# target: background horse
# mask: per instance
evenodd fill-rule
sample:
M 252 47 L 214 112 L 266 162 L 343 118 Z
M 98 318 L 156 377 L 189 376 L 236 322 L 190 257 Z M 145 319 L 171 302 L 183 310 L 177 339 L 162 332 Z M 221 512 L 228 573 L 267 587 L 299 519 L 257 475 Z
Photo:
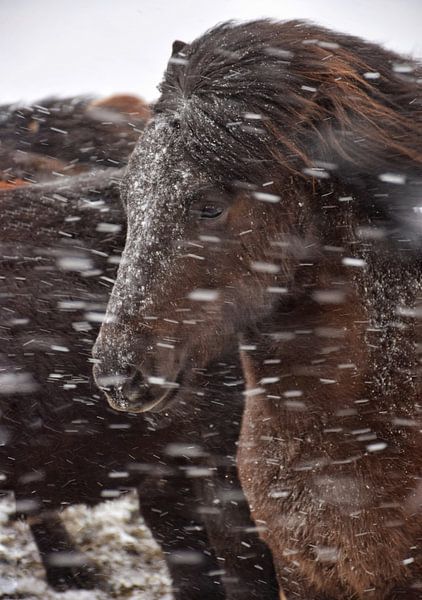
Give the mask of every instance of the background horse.
M 420 240 L 421 128 L 419 65 L 368 42 L 300 22 L 277 23 L 259 21 L 247 24 L 224 24 L 179 50 L 177 60 L 170 61 L 153 116 L 131 158 L 122 190 L 129 224 L 126 245 L 95 352 L 97 381 L 114 407 L 129 411 L 162 410 L 174 401 L 197 369 L 218 353 L 232 334 L 239 333 L 248 389 L 239 456 L 241 479 L 255 518 L 266 527 L 263 534 L 274 554 L 280 582 L 288 598 L 321 599 L 420 597 L 421 559 L 419 544 L 422 524 L 415 493 L 421 469 L 419 423 L 418 322 L 421 279 L 418 246 Z M 108 376 L 118 377 L 115 385 L 105 385 Z
M 125 231 L 118 190 L 121 170 L 111 169 L 64 178 L 59 173 L 37 172 L 37 161 L 25 163 L 34 177 L 49 177 L 54 182 L 16 187 L 0 194 L 3 222 L 1 234 L 1 275 L 3 279 L 0 318 L 3 345 L 0 360 L 1 455 L 2 489 L 15 491 L 18 513 L 26 516 L 44 563 L 49 583 L 60 590 L 68 586 L 91 587 L 104 583 L 95 566 L 79 553 L 56 512 L 62 507 L 81 502 L 92 505 L 138 487 L 142 513 L 155 538 L 163 548 L 177 598 L 275 598 L 277 594 L 271 558 L 255 532 L 238 481 L 234 460 L 243 400 L 239 390 L 227 420 L 224 397 L 242 384 L 238 361 L 231 365 L 230 349 L 209 370 L 197 374 L 195 385 L 184 393 L 187 399 L 198 394 L 199 408 L 194 412 L 179 406 L 159 422 L 134 415 L 119 415 L 102 403 L 92 381 L 90 351 L 104 312 L 124 243 Z M 121 129 L 109 136 L 91 152 L 94 157 L 114 150 L 121 142 Z M 48 155 L 62 157 L 63 149 L 49 140 Z M 29 149 L 32 133 L 22 130 L 20 141 Z M 76 154 L 79 131 L 68 130 Z M 58 126 L 52 110 L 45 129 Z M 72 122 L 76 130 L 84 124 L 84 120 Z
M 117 95 L 102 99 L 96 99 L 80 97 L 61 99 L 49 98 L 31 106 L 11 105 L 0 107 L 0 130 L 2 143 L 0 149 L 0 183 L 12 185 L 22 183 L 34 183 L 85 172 L 94 168 L 117 168 L 126 165 L 128 157 L 149 115 L 149 109 L 143 101 L 135 96 Z

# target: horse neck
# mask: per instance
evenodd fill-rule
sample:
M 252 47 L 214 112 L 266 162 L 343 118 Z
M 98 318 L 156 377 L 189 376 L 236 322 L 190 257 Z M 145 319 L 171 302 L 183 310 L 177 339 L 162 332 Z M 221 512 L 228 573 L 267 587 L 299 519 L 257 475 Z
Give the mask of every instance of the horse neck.
M 414 420 L 420 386 L 416 378 L 417 358 L 415 348 L 419 334 L 414 309 L 421 288 L 419 266 L 410 260 L 381 245 L 367 247 L 360 255 L 365 264 L 324 257 L 312 267 L 312 275 L 304 277 L 305 284 L 300 284 L 294 305 L 287 310 L 280 305 L 259 329 L 245 336 L 248 347 L 256 349 L 242 351 L 242 359 L 247 385 L 247 404 L 255 419 L 276 419 L 283 429 L 293 436 L 306 433 L 316 442 L 324 444 L 327 437 L 324 432 L 340 432 L 344 443 L 344 431 L 375 430 L 377 438 L 390 438 L 397 430 L 397 423 Z

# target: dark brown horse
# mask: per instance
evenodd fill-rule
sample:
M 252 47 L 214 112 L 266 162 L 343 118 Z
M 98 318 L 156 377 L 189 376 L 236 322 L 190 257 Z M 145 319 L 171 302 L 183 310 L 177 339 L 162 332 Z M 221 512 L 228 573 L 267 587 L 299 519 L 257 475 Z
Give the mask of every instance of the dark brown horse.
M 169 64 L 153 116 L 131 158 L 123 189 L 128 221 L 128 235 L 117 278 L 95 351 L 97 380 L 116 409 L 133 411 L 162 410 L 174 402 L 196 371 L 219 353 L 231 335 L 238 333 L 248 387 L 239 456 L 240 476 L 254 515 L 274 555 L 280 582 L 288 599 L 421 598 L 422 556 L 419 544 L 422 528 L 418 491 L 421 472 L 420 391 L 418 359 L 421 276 L 420 267 L 421 128 L 420 69 L 416 63 L 363 40 L 300 22 L 277 23 L 259 21 L 243 25 L 223 24 L 187 46 Z

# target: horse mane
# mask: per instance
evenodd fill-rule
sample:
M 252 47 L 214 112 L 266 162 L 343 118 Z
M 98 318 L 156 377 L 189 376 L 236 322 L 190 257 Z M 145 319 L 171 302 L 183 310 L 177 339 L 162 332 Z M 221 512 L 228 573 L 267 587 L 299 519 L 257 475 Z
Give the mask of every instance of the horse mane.
M 212 165 L 213 176 L 247 180 L 259 188 L 267 179 L 289 174 L 312 183 L 314 188 L 323 189 L 329 182 L 342 181 L 358 194 L 364 189 L 364 210 L 411 224 L 414 206 L 419 206 L 422 158 L 421 65 L 414 60 L 353 36 L 334 32 L 304 21 L 274 22 L 267 19 L 240 24 L 229 22 L 218 25 L 190 44 L 180 48 L 171 58 L 161 86 L 161 97 L 155 107 L 155 114 L 168 116 L 186 139 L 186 149 L 196 161 Z

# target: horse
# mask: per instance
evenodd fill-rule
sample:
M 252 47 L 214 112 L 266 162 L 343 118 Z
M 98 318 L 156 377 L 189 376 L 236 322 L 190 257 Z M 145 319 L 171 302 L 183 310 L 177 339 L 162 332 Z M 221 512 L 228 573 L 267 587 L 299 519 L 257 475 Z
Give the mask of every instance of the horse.
M 301 21 L 279 22 L 260 20 L 248 23 L 225 22 L 189 44 L 179 44 L 176 56 L 169 62 L 152 117 L 130 159 L 122 187 L 128 226 L 126 243 L 104 321 L 94 349 L 96 381 L 114 409 L 133 412 L 165 411 L 181 398 L 195 371 L 214 358 L 234 334 L 238 336 L 246 388 L 238 461 L 241 482 L 260 532 L 272 551 L 283 598 L 321 600 L 420 598 L 422 592 L 420 486 L 421 461 L 419 368 L 421 275 L 420 260 L 421 133 L 420 66 L 414 61 L 364 40 Z
M 0 131 L 2 144 L 0 150 L 0 188 L 12 185 L 39 182 L 85 172 L 97 168 L 117 168 L 125 166 L 129 155 L 149 115 L 149 107 L 138 97 L 126 95 L 116 95 L 104 98 L 72 97 L 63 99 L 47 98 L 28 106 L 18 104 L 0 106 Z
M 186 396 L 197 395 L 202 410 L 187 413 L 180 408 L 168 412 L 165 422 L 132 415 L 119 415 L 101 403 L 91 378 L 90 349 L 103 315 L 125 238 L 124 216 L 118 195 L 121 170 L 111 168 L 64 178 L 20 187 L 16 184 L 0 194 L 3 222 L 1 230 L 1 260 L 2 292 L 0 310 L 3 350 L 0 356 L 1 462 L 1 489 L 14 491 L 18 513 L 27 519 L 45 567 L 48 583 L 60 591 L 69 587 L 90 588 L 106 584 L 104 574 L 78 550 L 62 522 L 58 511 L 65 506 L 81 502 L 92 506 L 137 488 L 143 517 L 163 551 L 172 577 L 174 597 L 195 600 L 207 598 L 276 598 L 277 592 L 271 557 L 255 531 L 238 480 L 234 459 L 243 402 L 240 390 L 227 418 L 225 396 L 241 385 L 240 365 L 230 359 L 237 354 L 231 348 L 198 376 Z M 209 411 L 210 404 L 222 415 L 218 423 L 214 423 L 215 410 Z M 57 156 L 61 150 L 50 147 L 50 153 Z

